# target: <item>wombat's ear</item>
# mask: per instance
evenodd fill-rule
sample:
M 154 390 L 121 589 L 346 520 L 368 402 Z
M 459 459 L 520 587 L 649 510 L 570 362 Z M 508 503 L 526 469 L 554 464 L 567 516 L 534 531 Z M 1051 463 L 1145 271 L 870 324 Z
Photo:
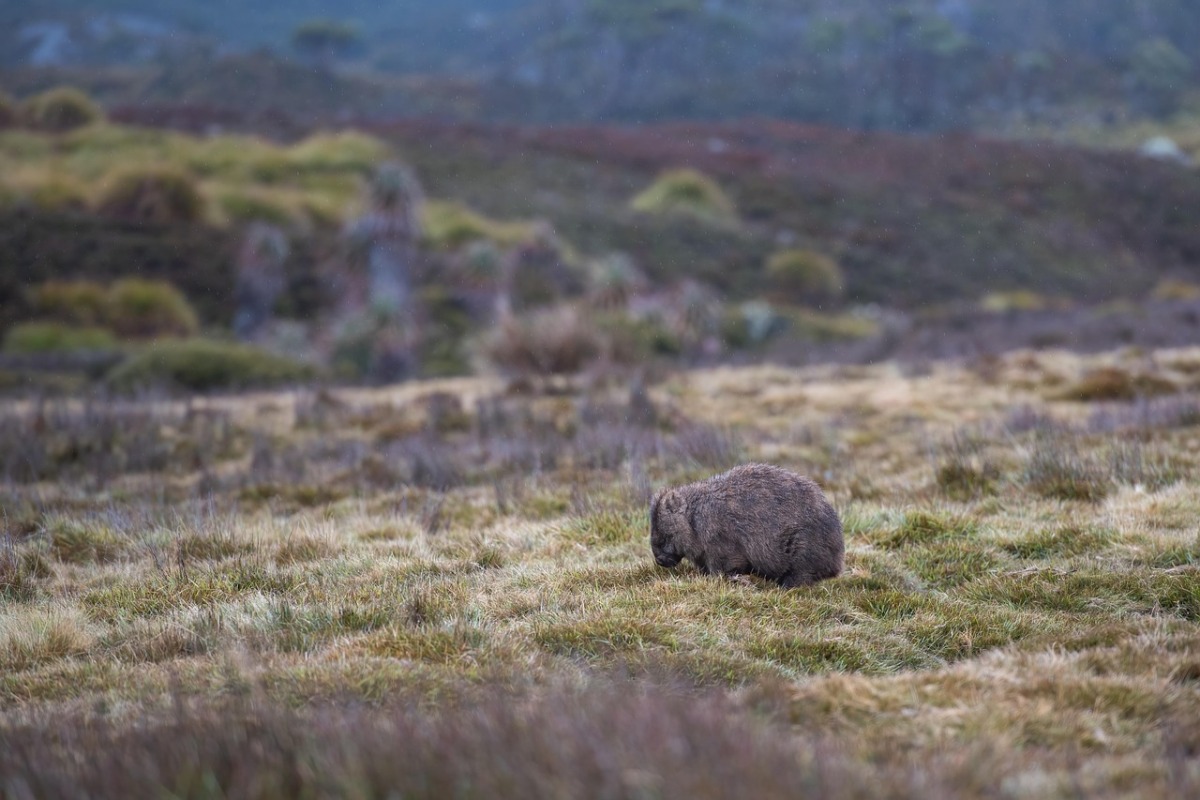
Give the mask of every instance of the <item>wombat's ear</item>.
M 676 514 L 682 513 L 686 508 L 686 500 L 679 491 L 673 489 L 665 492 L 662 498 L 662 502 L 663 506 L 669 513 Z

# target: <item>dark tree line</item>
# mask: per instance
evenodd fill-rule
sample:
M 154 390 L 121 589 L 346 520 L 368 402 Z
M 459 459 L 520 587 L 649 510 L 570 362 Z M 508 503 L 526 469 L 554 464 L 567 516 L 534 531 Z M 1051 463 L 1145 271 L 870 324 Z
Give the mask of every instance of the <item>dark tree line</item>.
M 861 0 L 533 0 L 490 45 L 494 82 L 524 91 L 530 102 L 517 113 L 544 117 L 631 120 L 683 116 L 779 115 L 867 128 L 934 130 L 968 126 L 979 120 L 1012 114 L 1039 116 L 1071 105 L 1125 109 L 1139 115 L 1162 116 L 1174 112 L 1195 80 L 1200 56 L 1200 3 L 1175 0 Z

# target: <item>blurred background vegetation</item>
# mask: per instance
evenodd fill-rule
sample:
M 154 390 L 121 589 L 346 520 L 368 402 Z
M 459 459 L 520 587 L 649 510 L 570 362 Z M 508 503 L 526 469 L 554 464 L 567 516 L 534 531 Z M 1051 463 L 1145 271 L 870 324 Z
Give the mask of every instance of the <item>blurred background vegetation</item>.
M 297 367 L 265 374 L 379 381 L 490 370 L 540 374 L 662 362 L 863 360 L 1035 347 L 1188 344 L 1200 331 L 1200 230 L 1193 224 L 1200 193 L 1193 157 L 1200 154 L 1200 11 L 1179 0 L 1138 2 L 804 2 L 692 0 L 457 0 L 441 3 L 164 3 L 13 0 L 0 16 L 0 385 L 40 389 L 108 379 L 114 371 L 175 341 L 224 342 Z M 111 310 L 136 286 L 141 317 Z M 243 372 L 213 379 L 213 388 L 251 382 Z M 163 373 L 162 381 L 197 385 L 190 377 Z
M 1061 0 L 1052 4 L 1033 0 L 843 0 L 448 0 L 434 4 L 404 0 L 389 3 L 268 0 L 260 3 L 117 0 L 105 4 L 103 13 L 86 0 L 11 0 L 0 13 L 5 67 L 25 72 L 21 80 L 37 83 L 37 70 L 108 66 L 90 79 L 108 100 L 253 98 L 233 85 L 233 69 L 202 86 L 188 79 L 212 59 L 259 70 L 264 79 L 293 60 L 324 70 L 341 67 L 355 92 L 308 93 L 299 85 L 287 105 L 361 112 L 406 111 L 412 99 L 389 89 L 401 83 L 439 113 L 508 120 L 648 120 L 766 115 L 863 128 L 914 131 L 1089 125 L 1168 116 L 1186 107 L 1200 49 L 1200 20 L 1187 0 Z

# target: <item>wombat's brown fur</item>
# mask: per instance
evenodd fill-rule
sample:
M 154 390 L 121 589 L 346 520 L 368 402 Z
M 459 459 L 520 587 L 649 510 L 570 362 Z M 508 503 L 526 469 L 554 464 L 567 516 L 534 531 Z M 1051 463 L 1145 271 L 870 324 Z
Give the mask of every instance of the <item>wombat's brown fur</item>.
M 657 563 L 663 567 L 673 567 L 686 557 L 708 574 L 731 576 L 751 573 L 775 581 L 784 587 L 803 586 L 840 575 L 843 567 L 844 541 L 839 516 L 815 482 L 788 470 L 764 464 L 743 465 L 700 482 L 659 491 L 651 502 L 651 547 Z

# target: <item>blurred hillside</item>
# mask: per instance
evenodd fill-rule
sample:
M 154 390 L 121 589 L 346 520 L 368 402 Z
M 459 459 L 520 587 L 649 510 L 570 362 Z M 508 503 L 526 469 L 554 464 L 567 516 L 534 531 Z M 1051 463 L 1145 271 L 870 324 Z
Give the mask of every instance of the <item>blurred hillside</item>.
M 920 131 L 956 129 L 1017 130 L 1030 126 L 1109 126 L 1172 116 L 1196 101 L 1191 91 L 1200 59 L 1200 8 L 1186 0 L 1057 0 L 912 0 L 886 3 L 875 0 L 515 0 L 367 3 L 360 0 L 255 3 L 118 0 L 98 6 L 82 0 L 9 0 L 0 11 L 9 88 L 41 88 L 86 66 L 91 90 L 112 103 L 181 96 L 202 103 L 205 91 L 245 107 L 268 102 L 294 109 L 383 114 L 425 113 L 477 119 L 536 121 L 644 121 L 685 118 L 780 117 L 857 128 Z M 299 67 L 344 82 L 336 92 L 296 92 L 271 75 Z M 313 38 L 317 19 L 336 32 L 322 44 Z M 216 64 L 206 82 L 193 77 Z M 248 61 L 253 48 L 268 48 Z M 297 35 L 307 23 L 309 39 Z

